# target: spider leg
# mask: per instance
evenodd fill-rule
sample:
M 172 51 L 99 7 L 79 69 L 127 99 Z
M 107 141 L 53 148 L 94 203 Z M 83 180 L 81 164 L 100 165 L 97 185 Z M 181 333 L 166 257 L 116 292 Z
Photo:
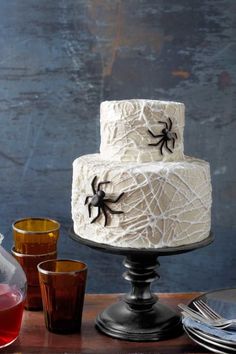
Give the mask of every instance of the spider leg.
M 164 144 L 166 140 L 163 139 L 163 141 L 160 147 L 161 156 L 162 154 L 163 156 L 163 151 L 162 151 Z
M 101 209 L 102 208 L 98 207 L 98 211 L 97 216 L 90 222 L 93 223 L 97 220 L 101 213 L 101 211 L 100 213 Z
M 152 136 L 153 137 L 155 138 L 156 137 L 149 128 L 148 131 Z
M 165 142 L 165 146 L 168 151 L 172 153 L 174 152 L 168 147 L 168 144 L 166 140 Z
M 94 194 L 96 194 L 95 183 L 95 182 L 97 178 L 97 176 L 95 176 L 92 181 L 91 186 Z
M 172 127 L 172 121 L 170 117 L 168 117 L 170 125 L 169 126 L 169 131 L 171 131 Z
M 164 135 L 156 135 L 151 132 L 152 131 L 148 129 L 148 131 L 152 136 L 153 137 L 155 138 L 163 136 Z
M 172 138 L 172 146 L 174 150 L 175 144 L 175 138 Z
M 91 198 L 93 197 L 89 195 L 89 196 L 86 197 L 84 204 L 85 206 L 87 203 L 89 198 Z
M 166 129 L 168 129 L 168 125 L 167 122 L 162 121 L 158 121 L 158 123 L 165 124 Z
M 164 136 L 159 142 L 155 143 L 147 144 L 150 146 L 158 146 L 163 140 L 164 142 Z
M 89 218 L 91 217 L 91 203 L 88 204 Z
M 112 214 L 122 214 L 125 212 L 121 211 L 115 211 L 113 210 L 105 204 L 104 203 L 104 207 L 108 210 L 110 210 L 108 211 Z
M 178 138 L 176 133 L 173 133 L 176 139 Z
M 119 201 L 119 200 L 124 194 L 124 192 L 122 192 L 115 200 L 109 199 L 111 198 L 105 199 L 103 200 L 106 202 L 115 203 Z
M 98 185 L 97 191 L 101 190 L 100 189 L 100 186 L 104 184 L 108 184 L 112 182 L 108 181 L 105 181 L 103 182 L 99 182 Z
M 104 206 L 104 204 L 101 208 L 104 215 L 105 220 L 104 224 L 104 228 L 107 224 L 107 214 Z

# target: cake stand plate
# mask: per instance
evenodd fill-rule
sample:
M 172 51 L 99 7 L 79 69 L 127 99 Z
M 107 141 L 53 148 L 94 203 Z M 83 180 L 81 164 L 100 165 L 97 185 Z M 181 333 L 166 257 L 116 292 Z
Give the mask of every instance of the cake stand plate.
M 126 272 L 122 276 L 131 283 L 131 291 L 125 295 L 119 302 L 111 305 L 98 315 L 95 322 L 96 327 L 102 332 L 110 336 L 121 339 L 132 341 L 157 341 L 172 338 L 181 334 L 183 330 L 180 316 L 172 309 L 158 301 L 158 297 L 152 293 L 150 287 L 152 282 L 159 276 L 155 270 L 156 266 L 159 266 L 158 257 L 179 254 L 191 251 L 209 245 L 214 238 L 211 232 L 203 241 L 184 246 L 174 247 L 170 247 L 159 249 L 140 249 L 116 247 L 91 241 L 84 239 L 71 232 L 71 237 L 76 241 L 88 246 L 99 251 L 125 256 L 126 257 L 123 263 L 126 268 Z

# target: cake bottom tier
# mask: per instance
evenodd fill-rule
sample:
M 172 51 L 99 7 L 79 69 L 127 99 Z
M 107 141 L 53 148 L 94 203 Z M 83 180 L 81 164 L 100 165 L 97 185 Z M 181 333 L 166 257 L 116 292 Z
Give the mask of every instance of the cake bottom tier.
M 119 247 L 146 248 L 153 248 L 174 247 L 198 242 L 208 237 L 210 231 L 211 215 L 211 185 L 209 164 L 205 161 L 187 157 L 181 162 L 124 163 L 102 160 L 99 154 L 81 156 L 73 162 L 72 207 L 72 216 L 74 224 L 74 231 L 81 237 L 99 243 L 107 244 Z M 100 193 L 96 194 L 98 190 L 102 191 L 106 194 Z

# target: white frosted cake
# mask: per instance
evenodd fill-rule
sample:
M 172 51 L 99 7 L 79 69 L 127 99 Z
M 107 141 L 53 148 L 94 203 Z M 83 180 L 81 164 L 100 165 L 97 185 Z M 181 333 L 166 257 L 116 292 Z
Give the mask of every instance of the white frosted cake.
M 185 156 L 183 150 L 184 104 L 175 102 L 136 99 L 138 100 L 106 101 L 101 104 L 101 141 L 100 154 L 85 155 L 75 160 L 73 164 L 72 207 L 72 215 L 75 233 L 81 237 L 95 242 L 120 247 L 145 248 L 153 248 L 174 247 L 199 242 L 209 236 L 211 221 L 211 185 L 209 164 L 205 161 Z

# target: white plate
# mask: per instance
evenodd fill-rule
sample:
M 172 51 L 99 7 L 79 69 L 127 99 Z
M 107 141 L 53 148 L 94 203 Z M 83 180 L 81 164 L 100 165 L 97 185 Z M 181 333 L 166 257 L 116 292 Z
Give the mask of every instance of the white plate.
M 212 341 L 209 341 L 211 342 L 203 340 L 201 337 L 197 336 L 195 332 L 191 329 L 191 332 L 187 327 L 183 326 L 184 329 L 189 338 L 199 345 L 207 349 L 212 352 L 216 353 L 225 354 L 232 354 L 232 352 L 231 348 L 222 348 L 214 344 L 216 343 Z

